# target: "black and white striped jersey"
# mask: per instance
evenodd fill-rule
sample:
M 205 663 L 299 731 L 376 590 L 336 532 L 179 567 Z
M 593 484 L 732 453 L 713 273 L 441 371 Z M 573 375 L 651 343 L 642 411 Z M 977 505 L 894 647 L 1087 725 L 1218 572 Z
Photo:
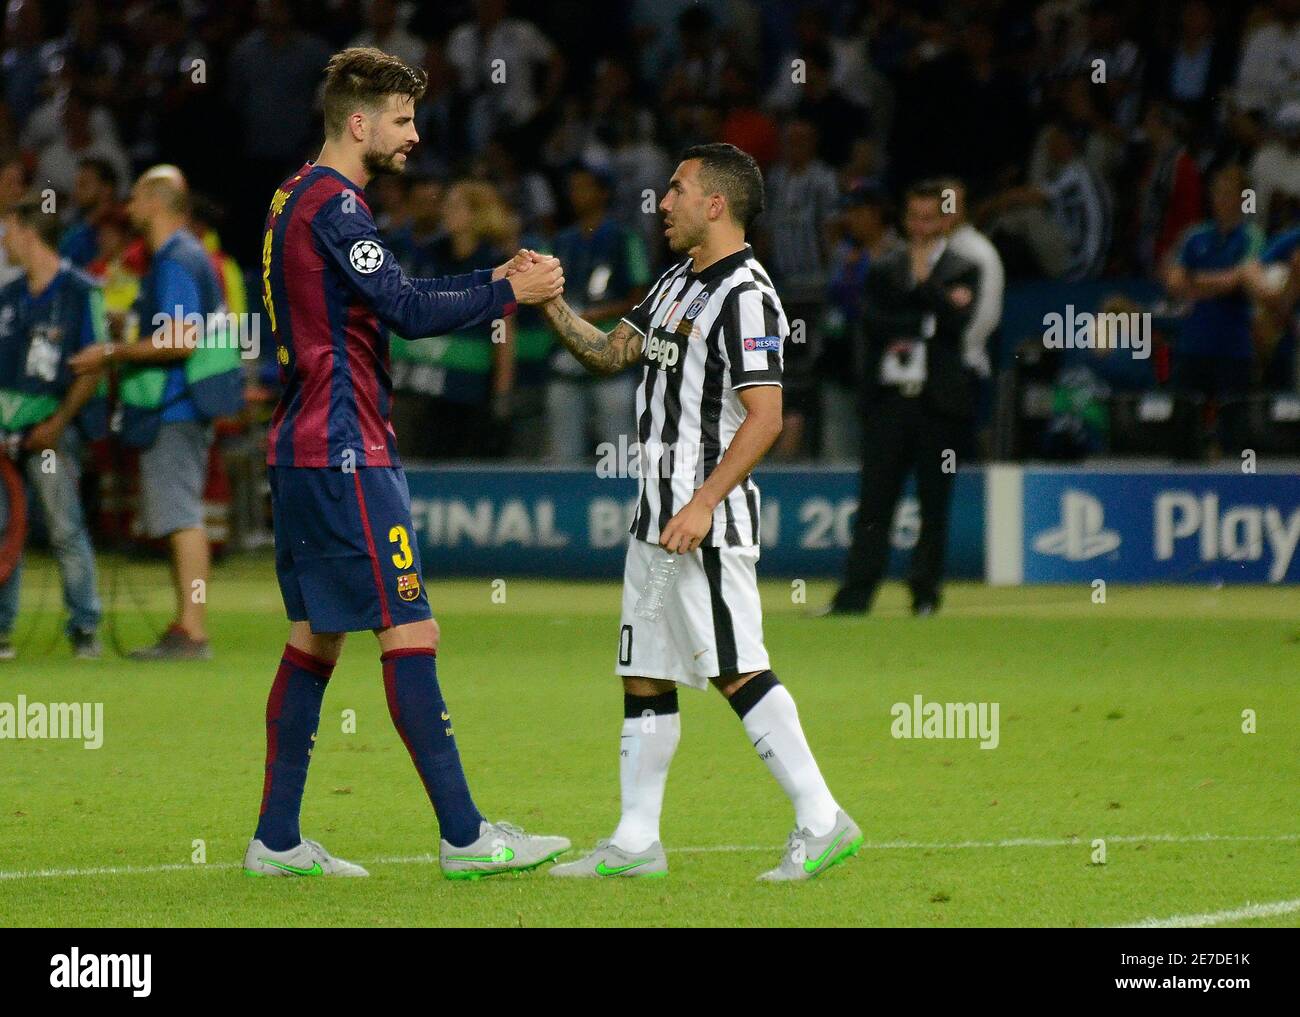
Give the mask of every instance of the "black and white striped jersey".
M 664 273 L 641 302 L 624 319 L 644 337 L 641 360 L 643 373 L 637 392 L 635 445 L 639 470 L 638 504 L 630 532 L 639 539 L 655 542 L 673 515 L 682 509 L 715 468 L 747 414 L 736 392 L 750 385 L 781 385 L 784 344 L 789 334 L 788 321 L 770 278 L 748 246 L 695 274 L 689 258 Z M 759 542 L 759 489 L 748 476 L 715 508 L 713 528 L 702 546 L 757 546 Z

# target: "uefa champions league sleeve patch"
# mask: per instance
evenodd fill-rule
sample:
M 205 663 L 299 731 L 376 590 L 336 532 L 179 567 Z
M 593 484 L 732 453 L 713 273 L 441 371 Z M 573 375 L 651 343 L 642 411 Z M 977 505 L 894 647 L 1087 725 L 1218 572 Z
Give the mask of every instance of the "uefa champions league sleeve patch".
M 349 259 L 352 266 L 356 271 L 362 274 L 372 274 L 382 265 L 384 258 L 384 251 L 382 247 L 372 240 L 364 239 L 353 244 L 349 252 Z

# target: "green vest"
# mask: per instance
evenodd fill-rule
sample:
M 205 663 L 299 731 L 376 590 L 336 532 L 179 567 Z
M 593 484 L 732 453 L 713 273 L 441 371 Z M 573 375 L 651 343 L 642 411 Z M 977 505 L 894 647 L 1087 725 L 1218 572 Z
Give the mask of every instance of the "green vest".
M 12 432 L 24 430 L 47 419 L 57 411 L 61 401 L 59 397 L 46 394 L 32 394 L 0 387 L 0 431 Z
M 242 378 L 239 349 L 214 334 L 197 346 L 184 362 L 185 390 L 203 419 L 210 420 L 238 412 L 242 402 Z M 168 368 L 151 365 L 132 365 L 122 370 L 118 392 L 122 412 L 120 430 L 121 439 L 126 445 L 136 448 L 152 447 L 160 428 Z
M 242 404 L 242 376 L 239 345 L 230 334 L 233 316 L 227 313 L 216 273 L 209 256 L 198 240 L 183 230 L 178 230 L 155 254 L 149 270 L 144 276 L 133 309 L 143 333 L 146 324 L 156 324 L 159 316 L 170 317 L 175 309 L 160 306 L 157 271 L 164 262 L 175 262 L 192 277 L 198 289 L 199 305 L 185 310 L 203 317 L 197 344 L 183 362 L 184 393 L 192 401 L 200 419 L 209 420 L 238 412 Z M 139 448 L 150 447 L 156 439 L 165 406 L 168 371 L 177 365 L 125 365 L 120 376 L 119 395 L 122 413 L 120 432 L 124 444 Z
M 209 336 L 204 338 L 184 362 L 185 377 L 190 396 L 194 399 L 201 388 L 201 382 L 230 371 L 240 371 L 240 351 L 238 346 L 231 346 L 222 336 Z M 143 410 L 161 410 L 168 368 L 151 365 L 133 365 L 122 370 L 119 386 L 119 398 L 124 405 Z M 198 410 L 206 415 L 205 408 L 201 403 Z M 216 343 L 207 341 L 216 338 Z
M 54 295 L 55 304 L 44 311 L 67 333 L 79 326 L 83 308 L 89 312 L 95 342 L 105 342 L 106 334 L 102 292 L 89 278 L 74 270 L 62 268 L 51 285 L 58 284 L 60 288 Z M 46 420 L 56 413 L 67 391 L 53 391 L 52 386 L 61 383 L 49 378 L 50 384 L 39 386 L 36 392 L 0 384 L 0 432 L 18 432 L 26 430 Z M 102 378 L 94 395 L 78 415 L 78 424 L 85 424 L 87 410 L 107 396 L 107 383 Z M 73 380 L 65 364 L 61 362 L 57 376 L 69 386 Z M 12 284 L 4 292 L 12 292 Z M 16 379 L 6 378 L 11 384 Z M 30 329 L 31 321 L 24 326 Z M 65 342 L 64 355 L 68 353 Z M 26 287 L 25 279 L 20 285 Z

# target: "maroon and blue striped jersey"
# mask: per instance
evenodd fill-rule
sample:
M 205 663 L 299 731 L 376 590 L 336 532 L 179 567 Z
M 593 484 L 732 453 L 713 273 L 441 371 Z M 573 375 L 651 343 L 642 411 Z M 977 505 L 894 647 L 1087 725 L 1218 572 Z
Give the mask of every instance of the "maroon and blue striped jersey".
M 515 296 L 508 280 L 492 281 L 490 269 L 443 278 L 408 278 L 380 237 L 361 189 L 333 169 L 307 163 L 276 190 L 267 216 L 262 251 L 263 301 L 275 345 L 283 392 L 272 417 L 267 456 L 268 465 L 315 467 L 399 465 L 394 432 L 389 419 L 391 393 L 389 335 L 415 339 L 449 332 L 514 313 Z

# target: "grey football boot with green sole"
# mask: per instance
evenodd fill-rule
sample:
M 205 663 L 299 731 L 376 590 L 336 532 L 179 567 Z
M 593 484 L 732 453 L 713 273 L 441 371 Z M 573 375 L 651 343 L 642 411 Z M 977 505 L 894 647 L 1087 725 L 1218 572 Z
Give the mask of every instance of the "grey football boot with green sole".
M 634 878 L 662 878 L 668 875 L 668 865 L 666 855 L 660 842 L 656 841 L 643 851 L 634 853 L 626 851 L 607 839 L 599 842 L 591 853 L 573 862 L 557 865 L 549 871 L 552 876 L 563 878 L 594 878 L 611 877 Z
M 471 844 L 461 847 L 454 847 L 445 840 L 440 841 L 440 865 L 444 878 L 474 880 L 491 875 L 509 872 L 523 872 L 539 867 L 570 849 L 572 843 L 565 837 L 526 834 L 521 828 L 505 822 L 491 823 L 485 820 L 481 824 L 479 838 Z
M 762 881 L 795 881 L 812 879 L 841 864 L 858 852 L 864 840 L 861 830 L 848 815 L 841 810 L 837 812 L 835 825 L 825 836 L 815 838 L 808 829 L 793 831 L 789 838 L 784 856 L 778 866 L 757 877 Z
M 243 868 L 245 874 L 251 876 L 298 876 L 302 877 L 321 876 L 366 877 L 369 873 L 360 866 L 332 856 L 317 842 L 305 839 L 293 848 L 279 852 L 269 850 L 260 840 L 255 839 L 250 842 L 244 859 Z

